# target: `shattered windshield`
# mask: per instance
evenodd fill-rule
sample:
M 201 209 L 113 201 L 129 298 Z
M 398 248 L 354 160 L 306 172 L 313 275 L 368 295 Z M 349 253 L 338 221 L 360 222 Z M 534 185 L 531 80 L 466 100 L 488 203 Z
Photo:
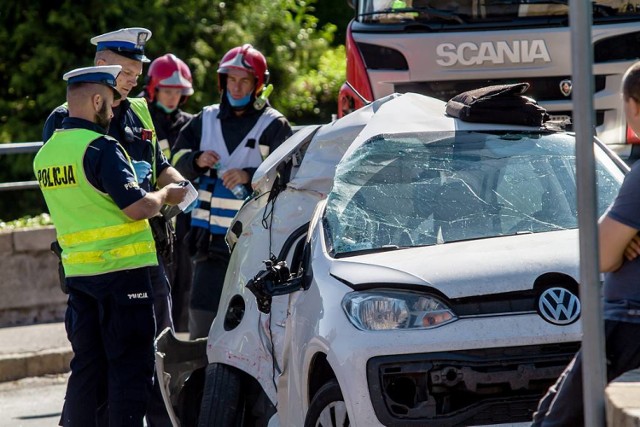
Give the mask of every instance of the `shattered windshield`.
M 495 133 L 468 131 L 464 132 L 435 132 L 422 134 L 379 136 L 367 141 L 337 166 L 334 185 L 329 195 L 323 220 L 330 253 L 335 256 L 419 246 L 526 233 L 536 233 L 577 228 L 576 183 L 574 138 L 562 133 Z M 596 152 L 599 215 L 603 213 L 615 196 L 624 174 L 601 149 Z
M 420 22 L 424 23 L 433 22 L 442 23 L 447 21 L 460 24 L 491 20 L 510 19 L 538 19 L 543 18 L 556 19 L 568 16 L 569 10 L 568 0 L 365 0 L 358 3 L 358 20 L 362 22 L 388 23 L 413 22 Z M 640 18 L 640 3 L 635 3 L 628 0 L 598 0 L 592 2 L 594 23 L 602 20 L 626 18 L 635 19 Z

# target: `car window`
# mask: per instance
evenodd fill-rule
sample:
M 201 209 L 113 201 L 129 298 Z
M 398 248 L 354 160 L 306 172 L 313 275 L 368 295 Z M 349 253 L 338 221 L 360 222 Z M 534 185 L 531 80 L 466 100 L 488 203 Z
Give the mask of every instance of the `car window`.
M 388 248 L 441 244 L 464 240 L 577 228 L 577 215 L 574 138 L 564 133 L 442 132 L 408 135 L 380 136 L 366 142 L 338 165 L 333 188 L 329 195 L 323 220 L 331 252 L 335 255 Z M 623 178 L 623 173 L 597 146 L 598 206 L 601 214 L 611 202 Z

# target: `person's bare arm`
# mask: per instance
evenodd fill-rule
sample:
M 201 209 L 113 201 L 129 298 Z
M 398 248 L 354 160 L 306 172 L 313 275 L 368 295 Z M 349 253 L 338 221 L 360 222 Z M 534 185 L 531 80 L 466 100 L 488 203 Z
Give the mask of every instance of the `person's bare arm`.
M 611 272 L 617 270 L 623 264 L 627 248 L 639 231 L 632 227 L 623 224 L 613 219 L 606 215 L 599 219 L 599 246 L 600 268 L 601 272 Z
M 164 204 L 173 205 L 180 203 L 184 198 L 187 192 L 187 189 L 174 183 L 170 183 L 157 191 L 148 193 L 142 198 L 123 209 L 122 210 L 127 216 L 134 220 L 140 220 L 150 218 L 156 215 Z
M 160 174 L 157 181 L 159 186 L 157 187 L 162 188 L 166 186 L 171 183 L 176 183 L 181 182 L 186 180 L 181 173 L 176 169 L 171 166 L 164 169 Z

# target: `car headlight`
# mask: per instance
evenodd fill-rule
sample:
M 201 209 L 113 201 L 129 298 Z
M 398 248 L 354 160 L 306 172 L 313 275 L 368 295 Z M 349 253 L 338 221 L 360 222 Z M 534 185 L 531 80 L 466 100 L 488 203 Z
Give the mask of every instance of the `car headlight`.
M 458 319 L 451 309 L 434 296 L 410 292 L 385 290 L 372 290 L 365 291 L 351 292 L 343 298 L 342 305 L 347 317 L 354 326 L 361 330 L 372 330 L 427 329 L 440 326 Z

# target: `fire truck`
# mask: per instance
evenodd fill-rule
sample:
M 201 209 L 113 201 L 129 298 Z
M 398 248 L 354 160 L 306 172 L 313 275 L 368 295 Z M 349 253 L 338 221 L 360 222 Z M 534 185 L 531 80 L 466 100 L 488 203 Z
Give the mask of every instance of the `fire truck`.
M 461 92 L 487 85 L 526 82 L 530 84 L 527 94 L 548 110 L 551 119 L 567 123 L 569 131 L 572 112 L 572 78 L 570 21 L 568 0 L 347 0 L 356 12 L 348 27 L 346 40 L 347 62 L 346 81 L 340 90 L 338 116 L 343 116 L 367 103 L 392 93 L 416 92 L 446 101 Z M 626 126 L 620 96 L 621 79 L 627 68 L 640 58 L 640 0 L 594 0 L 592 5 L 593 82 L 596 135 L 620 156 L 626 158 L 640 156 L 640 139 Z

